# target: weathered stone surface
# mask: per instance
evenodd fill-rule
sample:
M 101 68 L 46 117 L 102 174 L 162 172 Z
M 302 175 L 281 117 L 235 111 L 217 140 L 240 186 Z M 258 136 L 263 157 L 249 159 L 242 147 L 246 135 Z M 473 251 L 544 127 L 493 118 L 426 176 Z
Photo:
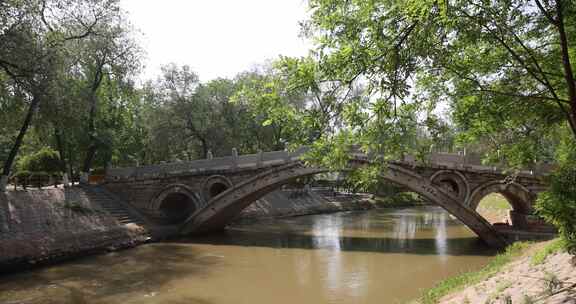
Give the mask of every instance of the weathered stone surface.
M 21 191 L 10 191 L 0 195 L 0 220 L 3 224 L 0 233 L 0 272 L 22 267 L 26 265 L 63 258 L 95 251 L 99 251 L 130 246 L 146 241 L 148 237 L 147 231 L 143 227 L 136 225 L 123 225 L 115 216 L 110 214 L 81 187 L 73 187 L 65 189 L 52 189 Z
M 305 148 L 293 153 L 282 151 L 269 152 L 250 155 L 219 158 L 189 162 L 134 168 L 114 169 L 108 172 L 106 187 L 145 214 L 155 217 L 167 211 L 162 196 L 179 187 L 187 189 L 195 208 L 182 208 L 189 210 L 195 210 L 182 225 L 182 233 L 196 233 L 209 230 L 222 229 L 245 208 L 256 200 L 296 178 L 326 172 L 323 168 L 306 167 L 299 159 Z M 502 246 L 504 242 L 495 229 L 474 210 L 482 198 L 491 193 L 496 192 L 503 194 L 510 202 L 515 212 L 516 217 L 526 216 L 531 213 L 536 194 L 546 188 L 540 177 L 530 171 L 518 172 L 513 175 L 507 174 L 495 167 L 482 166 L 476 156 L 454 154 L 438 153 L 430 156 L 428 162 L 424 164 L 416 163 L 412 157 L 405 157 L 403 161 L 390 163 L 387 170 L 380 174 L 383 178 L 416 192 L 445 209 L 459 219 L 488 243 L 495 246 Z M 367 155 L 358 153 L 352 155 L 351 167 L 361 166 L 369 162 Z

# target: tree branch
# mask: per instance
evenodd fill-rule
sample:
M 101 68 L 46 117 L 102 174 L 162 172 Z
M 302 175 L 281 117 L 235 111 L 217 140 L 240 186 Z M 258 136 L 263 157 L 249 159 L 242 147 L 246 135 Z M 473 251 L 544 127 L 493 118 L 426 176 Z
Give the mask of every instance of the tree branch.
M 41 19 L 44 24 L 48 29 L 50 32 L 54 32 L 54 30 L 53 28 L 46 19 L 45 16 L 46 4 L 46 0 L 42 0 L 42 5 L 41 9 L 40 14 Z
M 539 0 L 534 0 L 536 4 L 540 10 L 545 16 L 549 21 L 551 23 L 557 26 L 558 26 L 558 20 L 555 20 L 551 14 L 547 11 Z

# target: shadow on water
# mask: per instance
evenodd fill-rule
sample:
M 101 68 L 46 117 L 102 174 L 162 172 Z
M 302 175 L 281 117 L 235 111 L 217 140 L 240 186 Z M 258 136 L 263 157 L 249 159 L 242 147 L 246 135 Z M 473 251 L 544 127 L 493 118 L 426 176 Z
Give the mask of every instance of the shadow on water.
M 0 302 L 4 304 L 21 303 L 71 303 L 75 304 L 92 303 L 103 303 L 99 299 L 133 293 L 143 296 L 153 294 L 170 281 L 184 277 L 195 276 L 201 277 L 206 276 L 216 267 L 224 263 L 219 257 L 203 254 L 189 245 L 165 244 L 151 244 L 137 248 L 95 257 L 82 258 L 59 265 L 16 274 L 0 276 Z M 17 292 L 20 287 L 32 292 L 26 292 L 26 298 L 21 298 L 14 302 L 2 302 L 2 293 Z M 181 298 L 175 302 L 166 301 L 166 303 L 189 303 L 208 304 L 206 300 L 194 298 L 186 299 Z

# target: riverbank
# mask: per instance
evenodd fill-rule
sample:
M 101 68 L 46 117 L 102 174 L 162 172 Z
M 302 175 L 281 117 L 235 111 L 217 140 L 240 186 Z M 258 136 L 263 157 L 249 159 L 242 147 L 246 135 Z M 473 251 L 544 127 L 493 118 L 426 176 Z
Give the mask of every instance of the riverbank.
M 403 208 L 427 205 L 427 203 L 412 193 L 400 193 L 386 198 L 364 193 L 346 193 L 322 190 L 317 189 L 306 191 L 276 191 L 267 195 L 255 202 L 244 210 L 235 221 L 243 223 L 274 218 L 280 218 L 331 213 L 353 211 L 370 210 L 380 208 Z
M 123 223 L 115 216 L 108 212 L 104 206 L 87 191 L 80 187 L 71 187 L 64 189 L 51 189 L 20 191 L 11 191 L 0 194 L 0 268 L 0 272 L 18 271 L 39 265 L 82 256 L 132 247 L 150 240 L 147 229 L 142 225 L 135 223 Z
M 517 243 L 511 246 L 503 253 L 495 257 L 491 263 L 479 271 L 466 273 L 445 280 L 439 283 L 433 288 L 423 293 L 423 296 L 416 302 L 424 304 L 499 303 L 520 303 L 524 304 L 537 303 L 559 303 L 576 304 L 576 257 L 562 251 L 560 240 L 556 240 L 538 243 Z
M 72 187 L 64 189 L 60 188 L 20 191 L 11 191 L 0 194 L 0 272 L 12 272 L 68 259 L 133 247 L 149 241 L 154 241 L 152 234 L 158 227 L 140 221 L 126 213 L 126 208 L 121 208 L 121 202 L 113 201 L 111 206 L 109 197 L 103 199 L 102 194 L 85 187 Z M 241 214 L 238 221 L 252 221 L 265 218 L 274 218 L 357 210 L 367 210 L 377 208 L 380 204 L 373 200 L 371 195 L 332 193 L 311 191 L 303 192 L 275 191 L 254 203 Z

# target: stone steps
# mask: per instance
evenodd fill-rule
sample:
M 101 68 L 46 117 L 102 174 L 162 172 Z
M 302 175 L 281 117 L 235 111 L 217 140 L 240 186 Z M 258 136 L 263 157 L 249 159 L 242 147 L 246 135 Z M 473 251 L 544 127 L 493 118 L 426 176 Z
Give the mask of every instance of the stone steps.
M 81 186 L 91 201 L 95 202 L 101 206 L 102 210 L 111 215 L 121 224 L 126 225 L 131 224 L 135 224 L 141 226 L 145 225 L 144 221 L 133 214 L 133 212 L 129 211 L 126 206 L 116 198 L 107 191 L 100 186 L 85 185 Z

